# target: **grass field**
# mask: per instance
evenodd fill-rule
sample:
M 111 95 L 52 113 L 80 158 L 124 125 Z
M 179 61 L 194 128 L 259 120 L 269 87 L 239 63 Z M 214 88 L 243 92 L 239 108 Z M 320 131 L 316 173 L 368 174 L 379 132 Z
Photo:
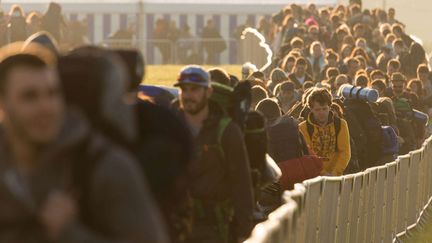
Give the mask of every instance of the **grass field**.
M 175 83 L 177 76 L 183 65 L 147 65 L 146 68 L 146 75 L 144 83 L 158 85 L 162 85 L 171 86 Z M 223 65 L 218 67 L 225 69 L 228 73 L 238 76 L 236 77 L 241 77 L 241 65 Z M 215 66 L 204 66 L 205 69 L 209 69 Z
M 426 224 L 424 228 L 414 230 L 412 233 L 412 236 L 408 237 L 405 237 L 401 240 L 405 243 L 432 243 L 432 219 L 430 216 L 428 219 L 428 223 Z

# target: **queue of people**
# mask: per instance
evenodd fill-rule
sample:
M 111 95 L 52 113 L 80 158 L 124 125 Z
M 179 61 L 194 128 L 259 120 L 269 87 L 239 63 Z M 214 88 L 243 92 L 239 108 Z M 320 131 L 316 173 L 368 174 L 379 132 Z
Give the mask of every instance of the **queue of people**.
M 432 95 L 430 72 L 423 48 L 405 33 L 404 25 L 395 19 L 395 10 L 363 9 L 360 0 L 352 0 L 348 6 L 318 8 L 313 4 L 303 7 L 293 3 L 272 17 L 271 31 L 265 31 L 277 51 L 270 68 L 262 71 L 245 69 L 240 79 L 220 68 L 205 69 L 198 65 L 188 65 L 180 70 L 173 88 L 141 84 L 145 74 L 143 57 L 138 51 L 110 49 L 93 46 L 81 46 L 65 53 L 58 50 L 55 32 L 39 32 L 22 42 L 13 42 L 0 49 L 0 237 L 0 242 L 240 242 L 248 238 L 255 224 L 264 221 L 270 213 L 281 205 L 282 191 L 292 189 L 295 183 L 318 176 L 337 176 L 357 172 L 393 161 L 397 157 L 420 147 L 429 134 L 428 124 Z

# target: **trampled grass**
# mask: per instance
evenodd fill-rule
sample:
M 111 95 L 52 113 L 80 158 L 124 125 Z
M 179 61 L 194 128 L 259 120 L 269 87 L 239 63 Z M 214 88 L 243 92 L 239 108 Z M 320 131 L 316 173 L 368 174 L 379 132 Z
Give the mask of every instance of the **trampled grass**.
M 177 76 L 183 65 L 147 65 L 146 68 L 146 75 L 144 83 L 148 84 L 161 85 L 171 86 L 175 83 Z M 241 65 L 223 65 L 218 67 L 225 69 L 229 73 L 235 75 L 240 78 L 241 76 Z M 209 69 L 215 66 L 204 66 L 205 69 Z

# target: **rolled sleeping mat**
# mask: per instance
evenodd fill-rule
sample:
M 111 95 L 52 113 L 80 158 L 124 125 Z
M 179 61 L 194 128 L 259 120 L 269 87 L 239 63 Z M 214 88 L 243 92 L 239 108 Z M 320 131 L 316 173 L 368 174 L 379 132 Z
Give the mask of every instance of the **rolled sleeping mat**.
M 344 85 L 342 92 L 342 96 L 347 99 L 358 99 L 369 102 L 375 102 L 379 99 L 379 94 L 377 90 L 368 88 L 357 87 L 350 85 Z

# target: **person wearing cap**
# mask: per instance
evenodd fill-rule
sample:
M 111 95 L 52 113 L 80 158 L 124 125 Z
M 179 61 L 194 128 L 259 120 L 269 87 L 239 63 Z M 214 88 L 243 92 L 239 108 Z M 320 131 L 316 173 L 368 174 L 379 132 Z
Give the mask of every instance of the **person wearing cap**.
M 252 215 L 254 206 L 253 199 L 253 190 L 247 153 L 241 130 L 224 112 L 218 104 L 209 100 L 213 91 L 210 85 L 210 76 L 201 66 L 187 66 L 181 70 L 175 86 L 180 88 L 179 99 L 176 104 L 181 115 L 186 121 L 194 138 L 196 151 L 196 157 L 190 164 L 190 170 L 191 185 L 190 190 L 194 205 L 194 212 L 195 222 L 188 242 L 227 242 L 234 239 L 235 242 L 246 239 L 250 234 L 252 227 Z
M 415 149 L 419 145 L 417 139 L 424 136 L 420 135 L 424 132 L 424 129 L 415 129 L 416 125 L 413 121 L 412 116 L 413 108 L 416 108 L 418 105 L 418 98 L 415 94 L 411 93 L 406 90 L 407 83 L 407 79 L 402 73 L 396 72 L 391 76 L 392 90 L 392 94 L 391 98 L 393 102 L 396 114 L 397 120 L 398 129 L 400 132 L 401 142 L 400 154 L 402 155 L 407 153 Z

